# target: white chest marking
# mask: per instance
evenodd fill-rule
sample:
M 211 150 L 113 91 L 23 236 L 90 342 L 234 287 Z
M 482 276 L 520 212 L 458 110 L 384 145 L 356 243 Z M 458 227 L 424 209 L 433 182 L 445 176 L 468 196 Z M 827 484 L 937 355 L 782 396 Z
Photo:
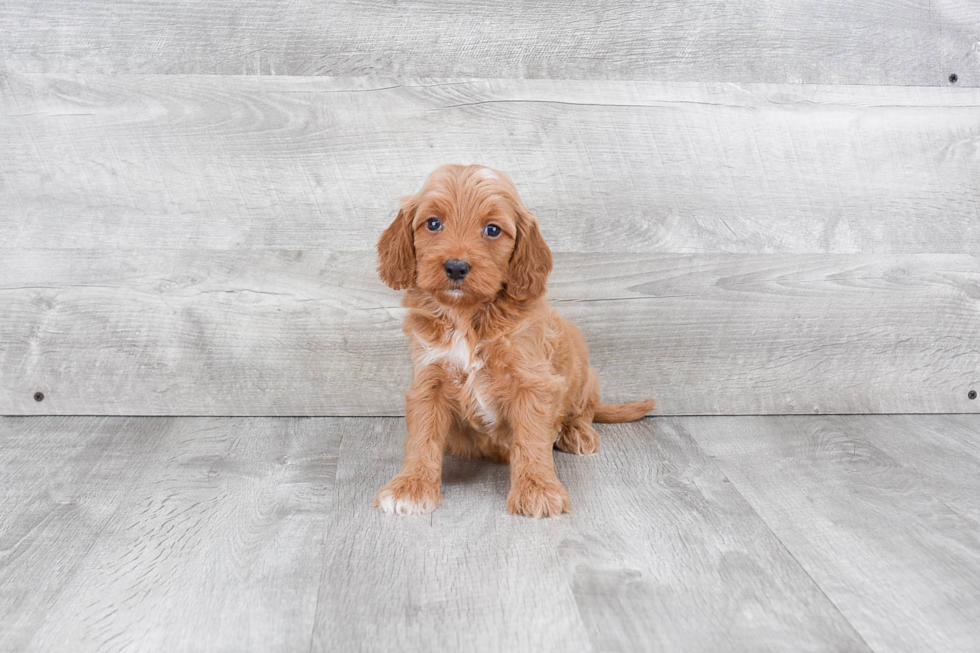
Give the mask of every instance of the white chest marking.
M 419 364 L 423 367 L 437 362 L 444 361 L 464 372 L 470 373 L 482 366 L 482 361 L 475 359 L 465 335 L 458 331 L 453 331 L 449 345 L 432 346 L 427 343 L 423 343 Z
M 473 403 L 472 408 L 476 415 L 487 429 L 493 428 L 497 420 L 497 413 L 481 391 L 478 372 L 484 367 L 483 361 L 475 355 L 464 333 L 453 330 L 449 344 L 440 346 L 432 346 L 427 343 L 422 343 L 422 348 L 416 363 L 423 366 L 444 362 L 466 375 L 466 379 L 463 383 L 463 390 Z
M 485 398 L 481 395 L 479 390 L 472 381 L 476 375 L 471 375 L 467 380 L 466 386 L 476 406 L 476 413 L 487 429 L 492 429 L 496 425 L 497 415 L 493 407 L 486 402 Z

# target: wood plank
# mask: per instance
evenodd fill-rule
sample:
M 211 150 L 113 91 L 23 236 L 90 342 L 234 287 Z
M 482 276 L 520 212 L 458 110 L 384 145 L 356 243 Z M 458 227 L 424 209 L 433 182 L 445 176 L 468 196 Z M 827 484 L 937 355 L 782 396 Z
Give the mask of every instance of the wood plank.
M 171 422 L 158 420 L 87 418 L 0 418 L 0 538 L 0 651 L 23 651 L 39 630 L 44 614 L 74 580 L 117 511 L 146 474 Z M 131 437 L 137 430 L 143 438 Z
M 337 475 L 337 518 L 324 571 L 314 642 L 314 649 L 523 651 L 634 650 L 735 651 L 792 647 L 796 650 L 866 650 L 861 640 L 689 437 L 659 419 L 603 431 L 608 437 L 598 457 L 577 457 L 557 453 L 557 469 L 572 497 L 572 514 L 542 522 L 505 514 L 509 475 L 505 465 L 450 458 L 445 467 L 443 505 L 429 516 L 406 518 L 384 515 L 369 506 L 376 492 L 401 465 L 402 420 L 364 420 L 342 442 Z
M 888 420 L 842 417 L 775 417 L 739 419 L 689 418 L 679 422 L 716 461 L 734 485 L 874 650 L 922 650 L 973 651 L 980 635 L 980 522 L 949 507 L 944 500 L 949 486 L 941 477 L 918 470 L 934 468 L 940 461 L 908 467 L 877 447 L 903 429 L 902 442 L 929 435 L 929 424 L 946 424 L 948 417 L 920 416 Z M 980 421 L 972 416 L 960 418 L 971 427 L 974 439 L 980 432 Z M 941 454 L 945 461 L 956 455 L 948 448 Z M 980 495 L 974 492 L 971 503 L 976 510 Z
M 977 85 L 980 66 L 975 46 L 980 8 L 976 1 L 876 0 L 859 4 L 829 5 L 819 0 L 771 1 L 750 8 L 722 1 L 595 4 L 584 0 L 549 0 L 528 4 L 518 0 L 447 3 L 427 0 L 395 5 L 377 0 L 322 3 L 218 0 L 204 4 L 181 0 L 106 5 L 92 0 L 7 0 L 0 11 L 1 57 L 12 70 L 37 72 L 328 75 L 472 76 L 502 78 L 638 79 L 920 85 L 944 85 L 950 72 L 960 72 L 961 84 Z M 942 64 L 962 63 L 953 71 Z
M 935 0 L 930 6 L 930 12 L 943 17 L 941 31 L 941 67 L 953 73 L 962 69 L 975 71 L 971 75 L 976 79 L 976 65 L 980 52 L 977 47 L 977 34 L 980 29 L 980 4 L 976 0 L 964 2 L 960 0 Z M 975 45 L 968 49 L 962 48 L 960 38 L 972 31 Z
M 407 343 L 400 331 L 401 317 L 398 295 L 378 281 L 372 255 L 293 251 L 209 251 L 115 252 L 63 250 L 38 260 L 32 253 L 14 250 L 0 263 L 7 290 L 0 291 L 9 314 L 0 324 L 0 375 L 5 402 L 0 414 L 18 413 L 196 415 L 265 415 L 368 414 L 385 410 L 400 414 L 410 376 Z M 32 398 L 38 389 L 46 395 L 42 404 Z
M 312 251 L 135 251 L 49 250 L 40 258 L 32 251 L 2 250 L 0 296 L 7 314 L 0 324 L 0 414 L 401 415 L 410 368 L 398 294 L 377 280 L 373 254 Z M 874 255 L 663 255 L 559 254 L 550 287 L 553 305 L 584 330 L 607 400 L 658 397 L 660 414 L 732 414 L 904 412 L 979 412 L 980 402 L 968 400 L 969 389 L 980 389 L 980 306 L 980 259 L 961 255 L 878 256 Z M 33 401 L 35 391 L 45 392 L 44 402 Z
M 449 458 L 444 472 L 444 505 L 429 517 L 387 517 L 369 507 L 374 492 L 400 465 L 403 423 L 400 419 L 0 418 L 0 509 L 0 649 L 30 651 L 189 650 L 514 650 L 971 650 L 978 638 L 979 522 L 947 506 L 948 497 L 970 498 L 934 470 L 974 447 L 980 424 L 976 416 L 840 416 L 832 417 L 655 418 L 628 425 L 600 425 L 604 444 L 598 456 L 556 455 L 557 471 L 572 495 L 573 513 L 545 522 L 505 515 L 508 475 L 505 465 Z M 893 442 L 906 460 L 892 458 L 872 442 Z M 912 452 L 916 433 L 928 442 Z
M 76 521 L 66 527 L 68 542 L 20 515 L 8 537 L 18 538 L 18 555 L 4 559 L 0 574 L 6 574 L 3 596 L 3 619 L 18 626 L 0 629 L 9 644 L 4 650 L 45 651 L 174 650 L 283 651 L 309 650 L 339 436 L 336 423 L 309 420 L 173 419 L 142 418 L 125 420 L 99 420 L 90 444 L 99 459 L 113 460 L 123 473 L 72 477 L 77 461 L 64 462 L 65 479 L 45 479 L 34 492 L 73 493 L 104 505 L 108 514 L 97 527 Z M 62 460 L 47 433 L 53 424 L 69 439 L 87 430 L 93 419 L 38 420 L 0 421 L 21 443 L 30 438 L 31 458 L 20 468 L 38 474 Z M 52 569 L 66 577 L 55 592 L 37 592 L 37 583 Z M 89 542 L 85 557 L 65 557 L 64 544 Z M 23 510 L 5 485 L 1 514 Z M 65 487 L 67 478 L 78 484 Z
M 350 79 L 186 76 L 8 75 L 0 79 L 0 233 L 7 248 L 239 248 L 369 250 L 395 214 L 400 196 L 416 191 L 430 170 L 445 162 L 481 162 L 511 173 L 529 206 L 538 213 L 551 248 L 558 252 L 976 253 L 980 241 L 980 89 L 651 83 L 615 81 Z
M 314 650 L 427 651 L 587 651 L 591 649 L 555 546 L 565 526 L 561 520 L 541 521 L 512 517 L 505 510 L 510 475 L 506 466 L 483 461 L 448 460 L 444 471 L 443 506 L 430 515 L 408 518 L 386 515 L 370 506 L 376 493 L 401 467 L 404 422 L 400 419 L 366 419 L 349 422 L 344 433 L 337 470 L 336 520 L 330 530 L 314 635 Z
M 955 512 L 980 524 L 980 441 L 976 416 L 954 415 L 937 416 L 924 419 L 919 416 L 895 415 L 882 417 L 880 421 L 874 416 L 856 416 L 850 423 L 872 445 L 923 479 L 938 500 Z
M 575 533 L 562 543 L 562 557 L 573 579 L 574 594 L 597 651 L 673 650 L 696 651 L 795 650 L 799 651 L 868 650 L 864 642 L 693 440 L 675 419 L 651 419 L 633 424 L 602 427 L 603 446 L 597 457 L 579 457 L 561 454 L 559 470 L 573 497 L 572 529 Z

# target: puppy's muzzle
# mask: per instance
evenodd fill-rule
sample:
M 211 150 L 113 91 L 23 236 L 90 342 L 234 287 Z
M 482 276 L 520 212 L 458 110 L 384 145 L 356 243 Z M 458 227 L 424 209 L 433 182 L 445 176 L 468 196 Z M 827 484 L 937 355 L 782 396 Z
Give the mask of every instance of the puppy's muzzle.
M 448 278 L 454 281 L 460 281 L 464 279 L 470 270 L 470 265 L 465 261 L 454 259 L 450 259 L 444 265 L 444 269 Z

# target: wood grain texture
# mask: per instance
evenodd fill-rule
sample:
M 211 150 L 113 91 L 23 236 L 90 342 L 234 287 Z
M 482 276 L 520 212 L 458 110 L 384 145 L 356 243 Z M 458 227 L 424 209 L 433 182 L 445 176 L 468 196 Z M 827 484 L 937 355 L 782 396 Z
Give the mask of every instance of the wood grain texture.
M 662 84 L 618 81 L 342 79 L 173 76 L 9 75 L 0 78 L 0 229 L 5 247 L 254 248 L 369 250 L 396 213 L 400 196 L 415 192 L 431 169 L 445 162 L 479 162 L 507 171 L 539 218 L 551 247 L 557 252 L 974 253 L 980 250 L 980 101 L 979 89 L 707 84 Z
M 443 507 L 433 514 L 406 519 L 384 514 L 370 506 L 376 493 L 399 469 L 403 453 L 404 421 L 400 419 L 365 419 L 348 422 L 338 459 L 335 521 L 331 528 L 314 633 L 314 651 L 592 651 L 556 546 L 565 530 L 562 520 L 541 521 L 512 517 L 505 510 L 510 475 L 506 466 L 482 461 L 448 460 L 443 476 Z
M 556 455 L 559 475 L 572 494 L 573 510 L 560 550 L 578 606 L 595 651 L 745 651 L 749 650 L 860 651 L 871 650 L 771 532 L 676 420 L 646 419 L 638 423 L 601 427 L 602 445 L 598 456 Z
M 505 514 L 509 476 L 506 465 L 450 458 L 443 473 L 443 505 L 433 514 L 408 519 L 384 515 L 369 506 L 376 492 L 401 465 L 402 420 L 361 420 L 356 431 L 343 439 L 337 473 L 337 515 L 323 577 L 314 642 L 316 650 L 411 651 L 594 651 L 633 650 L 735 651 L 775 648 L 792 641 L 795 650 L 865 650 L 861 640 L 691 440 L 674 431 L 663 434 L 654 421 L 602 431 L 609 436 L 599 457 L 556 455 L 557 471 L 572 496 L 573 513 L 556 520 L 536 521 Z
M 6 544 L 0 565 L 3 581 L 0 646 L 4 651 L 286 651 L 309 650 L 339 436 L 337 423 L 311 420 L 213 419 L 3 419 L 0 424 L 4 439 L 2 471 L 34 478 L 5 485 L 0 497 Z M 54 503 L 57 508 L 42 516 L 34 507 Z M 82 455 L 63 457 L 64 446 L 75 446 Z M 76 518 L 94 512 L 97 521 Z
M 452 76 L 507 78 L 632 79 L 919 85 L 944 85 L 950 72 L 960 72 L 961 84 L 977 85 L 980 59 L 976 44 L 980 6 L 975 0 L 890 0 L 830 5 L 819 0 L 772 0 L 747 6 L 721 0 L 595 3 L 582 0 L 440 2 L 429 0 L 395 4 L 378 0 L 321 3 L 218 0 L 204 4 L 181 0 L 106 5 L 92 0 L 9 0 L 0 7 L 0 55 L 13 70 L 32 72 Z
M 679 421 L 704 450 L 713 457 L 732 483 L 874 650 L 918 650 L 975 651 L 980 635 L 980 523 L 975 518 L 980 501 L 975 480 L 971 496 L 960 494 L 960 486 L 935 473 L 963 451 L 931 436 L 948 428 L 951 417 L 872 418 L 864 417 L 791 417 L 738 419 L 689 418 Z M 922 439 L 914 458 L 894 458 L 877 444 L 897 439 L 900 443 Z M 970 437 L 975 440 L 979 432 L 975 418 L 958 418 L 960 431 L 969 423 Z M 969 503 L 969 510 L 958 510 L 947 503 L 949 496 Z M 975 473 L 979 458 L 970 458 Z
M 938 498 L 952 510 L 980 524 L 980 473 L 980 444 L 974 419 L 967 415 L 949 415 L 940 419 L 926 420 L 911 416 L 896 416 L 862 432 L 869 442 L 905 467 L 913 470 L 932 488 L 937 488 Z
M 0 650 L 61 652 L 175 650 L 257 652 L 302 650 L 515 651 L 973 650 L 980 636 L 977 597 L 980 568 L 979 494 L 963 472 L 975 465 L 980 416 L 913 416 L 654 418 L 628 425 L 599 425 L 604 440 L 599 455 L 582 457 L 556 453 L 556 470 L 572 496 L 573 513 L 541 522 L 505 514 L 508 469 L 496 463 L 448 458 L 443 477 L 444 504 L 430 516 L 402 518 L 384 515 L 369 506 L 375 491 L 400 465 L 404 420 L 379 418 L 142 418 L 52 417 L 0 418 L 0 645 Z
M 942 68 L 958 75 L 957 70 L 973 70 L 967 74 L 980 81 L 977 64 L 980 59 L 980 5 L 975 1 L 947 0 L 936 0 L 930 4 L 930 11 L 943 16 L 943 24 L 940 28 Z M 960 46 L 964 37 L 968 40 L 973 38 L 973 43 L 968 49 Z M 977 80 L 970 85 L 977 86 Z
M 980 442 L 976 426 L 976 417 L 965 415 L 949 415 L 928 419 L 917 416 L 897 415 L 869 421 L 857 419 L 847 421 L 869 443 L 901 465 L 913 471 L 944 505 L 955 512 L 980 524 Z M 861 428 L 864 423 L 871 424 L 869 428 Z
M 43 258 L 30 251 L 6 250 L 0 258 L 0 297 L 7 312 L 0 324 L 0 414 L 400 415 L 411 372 L 398 295 L 377 280 L 373 254 L 288 251 L 133 251 L 47 250 Z M 554 306 L 583 330 L 607 400 L 620 401 L 655 396 L 660 414 L 730 414 L 908 412 L 978 412 L 980 403 L 967 399 L 968 390 L 980 388 L 980 259 L 970 256 L 760 255 L 644 256 L 567 254 L 558 256 L 549 291 Z M 32 399 L 37 390 L 46 393 L 41 404 Z
M 23 651 L 41 629 L 44 615 L 72 583 L 98 543 L 102 533 L 146 473 L 167 431 L 167 423 L 152 420 L 100 418 L 0 418 L 0 539 L 0 651 Z M 138 431 L 140 438 L 131 437 Z

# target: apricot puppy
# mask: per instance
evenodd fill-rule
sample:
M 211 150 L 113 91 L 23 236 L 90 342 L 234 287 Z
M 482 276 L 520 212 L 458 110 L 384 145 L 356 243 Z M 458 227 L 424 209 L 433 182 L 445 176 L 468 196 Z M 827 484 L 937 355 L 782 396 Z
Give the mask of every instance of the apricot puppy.
M 555 474 L 553 447 L 579 455 L 597 452 L 600 440 L 592 422 L 625 422 L 640 418 L 654 407 L 653 400 L 623 404 L 605 404 L 600 401 L 598 375 L 589 367 L 587 346 L 579 330 L 548 306 L 545 296 L 546 280 L 552 268 L 552 256 L 532 213 L 524 206 L 511 179 L 504 173 L 481 166 L 443 165 L 430 174 L 420 192 L 406 198 L 394 222 L 383 233 L 378 244 L 380 278 L 393 289 L 406 291 L 401 304 L 411 310 L 402 328 L 409 337 L 414 376 L 406 398 L 405 458 L 401 472 L 380 490 L 373 504 L 385 512 L 406 515 L 432 512 L 440 503 L 443 452 L 509 462 L 511 474 L 508 512 L 536 517 L 555 516 L 570 510 L 570 497 Z

